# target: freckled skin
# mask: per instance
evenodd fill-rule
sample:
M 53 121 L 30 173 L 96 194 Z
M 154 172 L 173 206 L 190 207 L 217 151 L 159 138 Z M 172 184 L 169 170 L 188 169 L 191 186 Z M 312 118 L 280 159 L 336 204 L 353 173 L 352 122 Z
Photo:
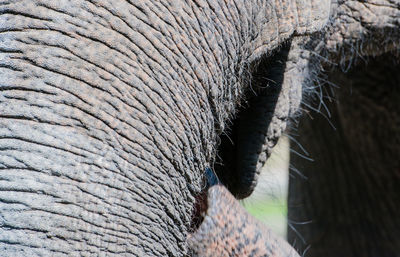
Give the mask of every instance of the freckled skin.
M 247 212 L 224 186 L 220 185 L 215 185 L 208 190 L 207 202 L 208 206 L 203 222 L 195 232 L 189 236 L 188 240 L 194 256 L 204 257 L 219 256 L 223 257 L 236 256 L 241 256 L 262 257 L 266 256 L 275 257 L 297 257 L 299 256 L 293 248 L 284 240 L 274 235 L 272 231 L 259 221 L 254 218 Z

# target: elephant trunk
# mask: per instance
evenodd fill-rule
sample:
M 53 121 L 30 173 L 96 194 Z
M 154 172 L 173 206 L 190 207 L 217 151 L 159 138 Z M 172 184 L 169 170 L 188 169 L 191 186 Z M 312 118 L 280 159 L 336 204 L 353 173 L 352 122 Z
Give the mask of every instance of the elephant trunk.
M 203 214 L 203 222 L 195 232 L 189 236 L 188 242 L 194 256 L 208 257 L 215 256 L 227 257 L 230 256 L 253 256 L 298 257 L 297 252 L 284 240 L 274 235 L 272 231 L 259 221 L 249 215 L 246 211 L 225 187 L 221 185 L 215 185 L 208 189 L 207 204 L 207 209 Z

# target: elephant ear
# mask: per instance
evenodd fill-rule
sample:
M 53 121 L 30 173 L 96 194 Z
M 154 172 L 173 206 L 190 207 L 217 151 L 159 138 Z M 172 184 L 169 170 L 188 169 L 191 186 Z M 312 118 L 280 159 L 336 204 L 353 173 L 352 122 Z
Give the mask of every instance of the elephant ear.
M 226 136 L 222 136 L 219 155 L 222 161 L 214 166 L 221 181 L 237 199 L 243 199 L 252 193 L 257 183 L 258 177 L 273 148 L 286 128 L 290 117 L 296 114 L 302 98 L 302 85 L 309 76 L 308 58 L 302 55 L 309 54 L 305 49 L 304 44 L 308 40 L 299 37 L 293 42 L 284 46 L 273 58 L 266 59 L 261 62 L 253 77 L 253 85 L 249 92 L 248 104 L 239 112 L 231 130 Z
M 255 256 L 298 257 L 297 252 L 284 240 L 273 234 L 270 229 L 247 213 L 235 198 L 221 185 L 215 185 L 208 190 L 207 203 L 208 207 L 202 223 L 198 229 L 188 237 L 188 243 L 193 256 L 209 257 L 214 256 Z

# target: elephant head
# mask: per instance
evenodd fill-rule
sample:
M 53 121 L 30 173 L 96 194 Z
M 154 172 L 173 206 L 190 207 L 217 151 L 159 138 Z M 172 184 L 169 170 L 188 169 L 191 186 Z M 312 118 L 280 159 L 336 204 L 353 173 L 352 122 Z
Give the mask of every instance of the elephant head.
M 183 256 L 189 254 L 188 236 L 193 230 L 192 220 L 198 196 L 204 194 L 204 174 L 207 167 L 213 167 L 216 161 L 219 137 L 242 106 L 257 93 L 267 102 L 259 101 L 256 110 L 266 107 L 263 111 L 271 121 L 270 128 L 255 135 L 252 140 L 259 138 L 257 154 L 244 152 L 237 170 L 216 169 L 221 180 L 235 195 L 244 196 L 251 192 L 260 165 L 266 158 L 261 152 L 269 151 L 284 127 L 290 111 L 297 108 L 301 91 L 268 84 L 253 77 L 270 69 L 278 78 L 283 70 L 287 47 L 279 48 L 295 35 L 307 34 L 319 30 L 327 22 L 330 2 L 278 1 L 239 0 L 219 1 L 171 1 L 91 0 L 59 1 L 33 0 L 14 1 L 2 0 L 0 4 L 0 177 L 0 249 L 5 256 L 63 255 L 84 256 L 88 255 Z M 277 245 L 267 230 L 261 229 L 264 238 Z M 241 127 L 238 132 L 251 133 L 258 130 Z M 228 200 L 233 201 L 224 190 L 215 190 Z M 211 202 L 218 197 L 213 193 L 208 196 Z M 243 184 L 236 177 L 247 178 Z M 262 131 L 268 127 L 260 122 Z
M 236 198 L 244 198 L 253 190 L 260 169 L 291 116 L 296 113 L 302 94 L 302 84 L 291 79 L 298 75 L 291 68 L 297 61 L 296 49 L 302 49 L 307 37 L 323 29 L 334 9 L 329 1 L 209 0 L 182 1 L 82 0 L 67 1 L 29 0 L 0 0 L 0 250 L 7 256 L 60 255 L 85 256 L 91 255 L 162 256 L 213 255 L 202 244 L 219 246 L 221 255 L 230 256 L 240 254 L 242 249 L 255 255 L 297 256 L 289 246 L 242 212 L 232 196 L 220 185 L 208 186 L 205 173 L 208 167 L 213 167 L 219 179 Z M 243 226 L 224 223 L 224 217 L 235 214 L 229 206 L 240 212 L 239 219 Z M 235 232 L 236 247 L 225 247 L 231 235 L 225 232 L 242 229 L 243 234 Z M 194 214 L 204 215 L 203 223 L 193 226 Z M 239 245 L 249 239 L 255 244 L 246 248 Z M 209 241 L 207 235 L 220 235 Z

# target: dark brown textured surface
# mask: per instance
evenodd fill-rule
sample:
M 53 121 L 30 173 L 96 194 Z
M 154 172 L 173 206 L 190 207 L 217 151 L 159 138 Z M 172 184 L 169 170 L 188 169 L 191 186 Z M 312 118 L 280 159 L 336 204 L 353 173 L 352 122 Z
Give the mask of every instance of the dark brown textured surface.
M 318 114 L 312 114 L 312 121 L 308 116 L 301 120 L 298 133 L 302 136 L 298 140 L 314 160 L 312 163 L 292 153 L 291 159 L 296 168 L 300 170 L 307 179 L 295 175 L 290 178 L 289 207 L 288 217 L 296 231 L 289 228 L 288 237 L 289 242 L 296 242 L 296 248 L 301 252 L 308 248 L 306 256 L 315 257 L 319 256 L 384 257 L 400 256 L 400 219 L 398 214 L 400 199 L 400 161 L 399 157 L 400 147 L 400 66 L 393 53 L 388 53 L 376 58 L 369 57 L 368 62 L 360 62 L 345 74 L 338 70 L 332 71 L 329 75 L 329 79 L 341 88 L 335 88 L 335 100 L 326 102 L 331 114 L 330 121 Z
M 272 231 L 259 221 L 250 215 L 228 191 L 226 188 L 221 185 L 212 186 L 208 191 L 208 208 L 203 222 L 196 232 L 190 235 L 188 240 L 194 256 L 205 257 L 228 257 L 232 256 L 267 257 L 296 257 L 300 256 L 296 252 L 285 240 L 274 235 Z
M 289 241 L 301 252 L 306 251 L 305 256 L 399 256 L 400 246 L 398 239 L 400 220 L 395 210 L 400 197 L 398 151 L 400 143 L 398 139 L 399 88 L 398 75 L 398 54 L 400 50 L 400 0 L 365 1 L 340 0 L 331 2 L 331 19 L 322 33 L 313 36 L 308 40 L 302 40 L 292 46 L 291 54 L 295 55 L 299 65 L 288 64 L 290 68 L 285 75 L 285 83 L 301 83 L 304 89 L 303 108 L 311 112 L 301 121 L 299 130 L 294 132 L 301 146 L 292 152 L 293 165 L 288 204 L 290 226 L 288 230 Z M 311 162 L 301 156 L 297 152 L 311 157 L 315 161 Z M 323 116 L 313 111 L 324 112 Z M 294 147 L 299 144 L 295 140 Z

